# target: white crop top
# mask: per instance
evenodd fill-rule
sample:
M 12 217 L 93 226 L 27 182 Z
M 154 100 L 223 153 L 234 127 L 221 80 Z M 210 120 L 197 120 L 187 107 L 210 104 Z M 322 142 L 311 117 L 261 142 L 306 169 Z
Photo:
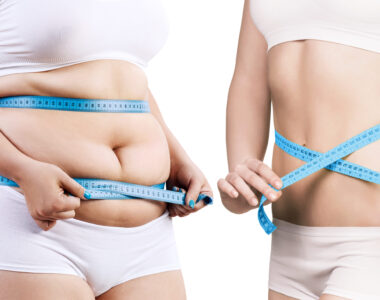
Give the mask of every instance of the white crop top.
M 161 0 L 4 0 L 0 0 L 0 76 L 17 73 L 45 71 L 82 62 L 99 59 L 117 59 L 131 62 L 145 69 L 149 60 L 160 50 L 166 40 L 168 32 L 168 24 Z
M 356 47 L 376 52 L 380 52 L 380 0 L 285 0 L 250 0 L 250 11 L 253 21 L 266 40 L 268 45 L 268 51 L 275 45 L 288 41 L 306 39 L 313 39 L 329 41 Z

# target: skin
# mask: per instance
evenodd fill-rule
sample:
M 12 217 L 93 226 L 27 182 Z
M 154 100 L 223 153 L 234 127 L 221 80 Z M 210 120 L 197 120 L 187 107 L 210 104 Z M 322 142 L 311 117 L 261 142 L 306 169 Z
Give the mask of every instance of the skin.
M 265 203 L 272 203 L 273 217 L 299 225 L 310 226 L 380 226 L 380 185 L 367 182 L 323 169 L 278 193 L 268 185 L 278 187 L 275 182 L 282 177 L 305 163 L 284 152 L 274 144 L 273 149 L 272 168 L 263 162 L 268 143 L 270 121 L 271 103 L 273 107 L 274 125 L 279 133 L 295 143 L 320 152 L 325 152 L 355 135 L 380 123 L 380 54 L 345 45 L 314 39 L 286 42 L 276 45 L 267 53 L 267 43 L 251 19 L 249 11 L 249 1 L 245 1 L 235 69 L 229 92 L 227 111 L 227 146 L 229 173 L 218 181 L 218 186 L 224 206 L 232 212 L 240 214 L 257 208 L 262 193 L 270 200 Z M 380 172 L 380 161 L 377 156 L 380 151 L 380 141 L 377 141 L 343 158 L 376 171 Z M 269 300 L 293 299 L 269 290 Z M 344 299 L 331 295 L 321 295 L 320 299 L 327 300 Z M 275 197 L 269 198 L 272 191 Z
M 151 114 L 118 113 L 101 113 L 58 111 L 30 109 L 0 109 L 0 169 L 2 175 L 15 181 L 21 188 L 13 188 L 24 195 L 28 208 L 37 225 L 48 231 L 60 220 L 74 217 L 80 220 L 101 225 L 131 227 L 142 225 L 160 216 L 167 208 L 171 216 L 186 216 L 203 208 L 205 203 L 200 202 L 191 209 L 189 202 L 196 199 L 201 192 L 212 196 L 211 188 L 204 175 L 188 156 L 164 122 L 154 98 L 149 89 L 144 72 L 136 65 L 121 60 L 100 59 L 48 71 L 7 75 L 0 78 L 0 97 L 19 95 L 40 95 L 79 98 L 102 99 L 144 99 L 150 102 Z M 25 273 L 21 272 L 0 271 L 0 298 L 15 299 L 29 299 L 32 293 L 36 299 L 95 299 L 87 282 L 74 275 Z M 72 177 L 100 178 L 149 185 L 167 181 L 168 188 L 178 187 L 187 191 L 186 206 L 173 205 L 150 200 L 83 200 L 84 189 Z M 145 276 L 120 284 L 96 298 L 104 300 L 131 299 L 186 299 L 181 270 L 176 270 Z M 58 285 L 64 294 L 57 292 Z M 70 192 L 73 196 L 69 196 L 64 192 Z

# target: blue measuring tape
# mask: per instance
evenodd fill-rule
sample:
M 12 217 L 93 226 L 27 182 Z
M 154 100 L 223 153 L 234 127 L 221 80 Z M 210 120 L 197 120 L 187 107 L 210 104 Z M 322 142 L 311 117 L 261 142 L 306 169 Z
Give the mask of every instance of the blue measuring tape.
M 100 112 L 123 113 L 150 113 L 149 103 L 144 100 L 118 100 L 96 99 L 69 98 L 32 95 L 27 95 L 25 96 L 18 96 L 4 97 L 0 98 L 0 107 L 9 108 L 30 108 L 39 109 L 62 110 L 72 111 L 91 112 Z
M 292 142 L 288 140 L 275 131 L 275 142 L 282 150 L 295 157 L 307 162 L 307 163 L 291 172 L 281 178 L 283 185 L 281 189 L 277 189 L 270 185 L 274 189 L 278 191 L 283 189 L 323 168 L 325 168 L 342 174 L 378 184 L 380 184 L 380 173 L 362 166 L 340 159 L 375 141 L 380 139 L 380 124 L 370 128 L 342 143 L 330 150 L 324 153 L 317 152 Z M 261 226 L 267 234 L 271 234 L 277 227 L 273 224 L 265 213 L 263 205 L 267 198 L 262 194 L 258 211 L 258 219 Z
M 0 107 L 15 108 L 30 108 L 90 112 L 130 113 L 146 113 L 150 112 L 149 103 L 143 100 L 125 100 L 91 99 L 71 98 L 29 95 L 24 96 L 16 96 L 0 98 Z M 146 199 L 160 201 L 182 205 L 186 205 L 185 199 L 187 194 L 180 191 L 165 190 L 165 183 L 151 186 L 147 186 L 119 181 L 93 178 L 72 178 L 84 187 L 86 191 L 86 198 L 95 200 L 106 199 Z M 195 202 L 204 201 L 205 205 L 214 203 L 212 197 L 200 193 Z M 5 177 L 0 176 L 0 185 L 14 186 L 19 187 L 17 183 Z

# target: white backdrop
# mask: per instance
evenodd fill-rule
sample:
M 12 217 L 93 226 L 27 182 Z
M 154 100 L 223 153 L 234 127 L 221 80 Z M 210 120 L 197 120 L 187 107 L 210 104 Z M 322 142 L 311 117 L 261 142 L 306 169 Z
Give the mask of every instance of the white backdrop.
M 214 191 L 215 204 L 187 217 L 174 219 L 177 244 L 187 291 L 188 300 L 267 299 L 270 239 L 259 226 L 257 218 L 257 210 L 241 215 L 235 215 L 227 211 L 221 203 L 216 184 L 217 180 L 227 174 L 227 166 L 225 140 L 225 114 L 228 89 L 234 68 L 238 38 L 244 1 L 240 0 L 227 1 L 207 0 L 164 0 L 170 23 L 170 33 L 166 45 L 151 62 L 147 70 L 150 87 L 157 101 L 166 122 L 185 149 L 206 175 Z M 264 161 L 271 167 L 274 132 L 272 121 L 267 153 Z M 270 207 L 266 206 L 267 214 L 271 214 Z

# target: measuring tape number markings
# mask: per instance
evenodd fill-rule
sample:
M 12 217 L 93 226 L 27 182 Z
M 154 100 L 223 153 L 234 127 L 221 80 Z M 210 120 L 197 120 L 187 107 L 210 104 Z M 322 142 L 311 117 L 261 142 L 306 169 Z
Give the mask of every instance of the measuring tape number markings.
M 150 113 L 149 103 L 144 100 L 119 100 L 70 98 L 30 95 L 24 96 L 16 96 L 0 98 L 0 107 L 13 108 L 26 108 L 45 109 L 75 111 L 90 112 L 131 113 Z M 72 178 L 86 189 L 86 199 L 146 199 L 160 201 L 182 205 L 186 205 L 185 199 L 187 194 L 180 191 L 165 190 L 165 183 L 149 186 L 141 185 L 119 181 L 93 178 Z M 204 201 L 205 205 L 214 203 L 212 197 L 204 194 L 200 194 L 195 202 Z M 0 185 L 14 186 L 18 187 L 17 183 L 5 177 L 0 176 Z
M 342 143 L 330 150 L 324 153 L 317 152 L 292 142 L 280 135 L 277 131 L 275 132 L 276 144 L 284 151 L 291 155 L 307 162 L 307 163 L 291 172 L 281 178 L 283 185 L 281 189 L 277 189 L 270 185 L 274 189 L 278 191 L 287 187 L 321 169 L 324 168 L 353 177 L 378 184 L 380 184 L 380 173 L 359 165 L 340 159 L 375 141 L 380 139 L 380 124 L 370 128 Z M 271 221 L 266 214 L 263 206 L 267 198 L 262 194 L 258 211 L 258 219 L 261 226 L 267 234 L 271 234 L 277 227 Z

